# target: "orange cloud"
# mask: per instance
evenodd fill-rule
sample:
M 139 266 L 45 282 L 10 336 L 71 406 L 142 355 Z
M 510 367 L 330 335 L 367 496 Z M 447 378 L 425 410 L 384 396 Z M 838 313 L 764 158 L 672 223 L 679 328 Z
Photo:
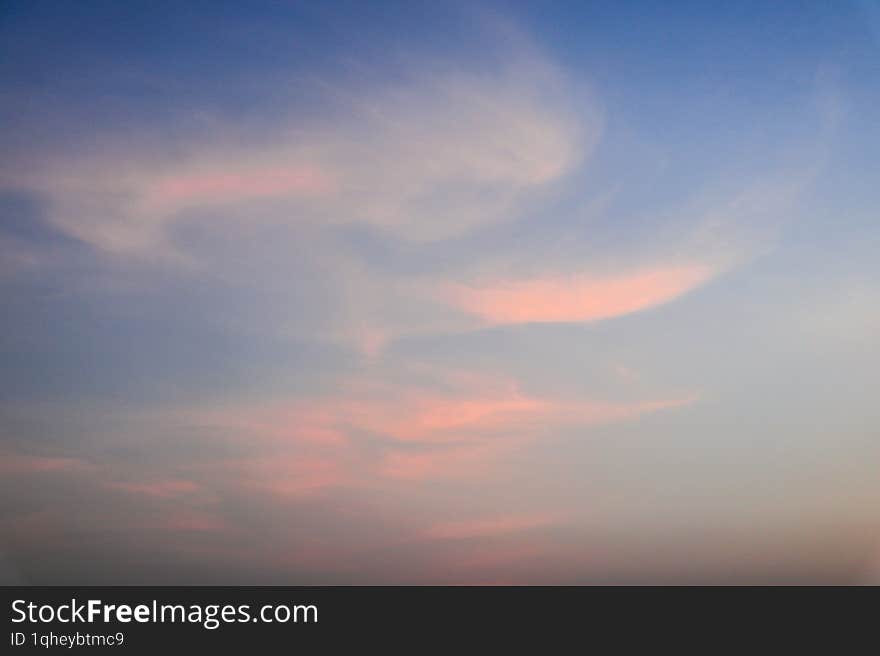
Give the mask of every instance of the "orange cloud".
M 714 272 L 711 268 L 701 265 L 682 265 L 648 270 L 621 276 L 597 278 L 580 275 L 556 276 L 527 280 L 517 280 L 482 286 L 455 285 L 444 289 L 443 296 L 456 307 L 491 324 L 504 324 L 538 322 L 582 322 L 599 320 L 631 313 L 667 302 L 683 294 L 709 279 Z

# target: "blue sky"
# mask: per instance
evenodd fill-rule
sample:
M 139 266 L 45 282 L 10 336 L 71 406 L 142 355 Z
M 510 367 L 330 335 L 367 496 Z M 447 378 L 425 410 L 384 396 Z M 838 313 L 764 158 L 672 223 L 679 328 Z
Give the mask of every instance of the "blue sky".
M 12 529 L 0 544 L 0 574 L 5 580 L 38 583 L 545 583 L 697 581 L 876 581 L 880 538 L 876 388 L 880 318 L 878 191 L 880 10 L 875 3 L 487 3 L 477 6 L 428 3 L 91 3 L 9 2 L 0 16 L 0 284 L 6 311 L 0 333 L 0 520 Z

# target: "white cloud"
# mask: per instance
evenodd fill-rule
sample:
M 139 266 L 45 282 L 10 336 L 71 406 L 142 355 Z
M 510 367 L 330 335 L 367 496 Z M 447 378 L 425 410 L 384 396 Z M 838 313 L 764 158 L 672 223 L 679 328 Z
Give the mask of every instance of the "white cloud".
M 43 164 L 32 174 L 13 176 L 12 182 L 43 192 L 51 199 L 53 220 L 62 230 L 105 251 L 156 255 L 168 251 L 167 228 L 191 210 L 205 210 L 246 223 L 258 221 L 280 222 L 365 223 L 418 242 L 456 236 L 476 227 L 515 217 L 530 194 L 563 177 L 579 164 L 597 140 L 601 122 L 595 109 L 580 107 L 575 114 L 561 73 L 541 59 L 513 58 L 493 72 L 456 69 L 408 74 L 406 81 L 345 95 L 341 106 L 328 107 L 334 118 L 315 120 L 291 114 L 284 123 L 243 135 L 241 126 L 216 124 L 200 134 L 172 142 L 151 142 L 122 136 L 107 146 Z

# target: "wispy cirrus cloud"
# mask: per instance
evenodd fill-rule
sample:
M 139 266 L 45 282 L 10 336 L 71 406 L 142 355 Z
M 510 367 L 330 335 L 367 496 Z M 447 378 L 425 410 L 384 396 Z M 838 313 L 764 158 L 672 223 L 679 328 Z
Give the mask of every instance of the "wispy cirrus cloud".
M 274 166 L 269 163 L 246 166 L 236 166 L 234 162 L 230 162 L 213 170 L 207 164 L 175 177 L 161 178 L 148 187 L 143 201 L 144 209 L 159 212 L 177 212 L 187 207 L 214 206 L 265 198 L 283 198 L 325 194 L 332 192 L 333 182 L 322 170 L 305 166 L 292 167 L 283 162 Z
M 304 400 L 280 401 L 235 407 L 187 411 L 192 421 L 208 426 L 238 431 L 270 442 L 304 444 L 331 448 L 348 444 L 359 435 L 369 435 L 393 443 L 439 444 L 465 442 L 479 435 L 516 432 L 565 423 L 586 425 L 630 419 L 646 413 L 691 404 L 698 397 L 692 393 L 667 398 L 625 402 L 578 398 L 546 398 L 524 393 L 515 380 L 477 376 L 466 386 L 442 389 L 426 387 L 418 388 L 411 383 L 353 383 L 330 395 Z
M 100 561 L 110 582 L 172 582 L 210 570 L 209 581 L 260 583 L 560 581 L 649 562 L 660 571 L 691 569 L 700 550 L 722 553 L 718 568 L 752 559 L 753 547 L 721 545 L 748 534 L 773 505 L 772 527 L 796 508 L 809 544 L 819 517 L 834 526 L 844 507 L 865 518 L 874 507 L 873 442 L 851 437 L 874 420 L 867 387 L 874 320 L 871 267 L 833 275 L 831 260 L 871 252 L 831 233 L 857 232 L 851 214 L 875 206 L 839 203 L 813 259 L 803 254 L 814 227 L 799 225 L 787 251 L 776 249 L 824 157 L 820 124 L 794 115 L 810 92 L 789 93 L 804 75 L 792 75 L 772 112 L 758 108 L 780 85 L 722 86 L 701 99 L 687 83 L 616 85 L 612 47 L 606 72 L 591 80 L 593 62 L 554 43 L 567 69 L 522 39 L 415 43 L 397 61 L 385 43 L 377 60 L 307 55 L 309 34 L 296 33 L 300 56 L 290 59 L 290 34 L 304 28 L 279 20 L 280 42 L 258 44 L 273 72 L 247 66 L 228 79 L 222 60 L 201 71 L 223 88 L 180 90 L 177 60 L 121 83 L 98 66 L 88 72 L 96 99 L 42 113 L 39 101 L 63 96 L 40 58 L 39 91 L 10 105 L 37 110 L 0 136 L 18 148 L 0 164 L 0 281 L 11 300 L 0 342 L 5 359 L 0 417 L 13 428 L 0 457 L 1 518 L 16 556 L 34 581 L 54 583 L 47 565 Z M 833 499 L 835 473 L 804 477 L 802 464 L 833 462 L 846 444 L 866 471 L 840 466 L 847 479 L 862 481 L 858 499 L 808 509 L 809 493 Z M 699 526 L 714 532 L 711 549 L 685 540 L 670 550 L 669 527 Z M 856 521 L 837 546 L 843 554 L 868 534 Z M 758 558 L 775 565 L 792 540 L 781 538 Z M 110 120 L 67 121 L 69 113 L 91 111 Z M 72 56 L 69 79 L 84 82 L 81 60 Z M 802 462 L 773 467 L 774 458 L 801 452 Z M 833 455 L 809 429 L 835 436 Z M 838 393 L 817 383 L 839 374 Z M 31 148 L 27 135 L 52 134 Z M 245 20 L 240 37 L 257 34 Z M 46 54 L 42 31 L 34 52 Z
M 523 439 L 511 438 L 505 440 L 485 441 L 469 444 L 436 445 L 426 449 L 414 450 L 393 449 L 388 451 L 382 458 L 378 470 L 379 475 L 388 479 L 406 482 L 480 480 L 485 480 L 494 476 L 500 463 L 512 451 L 523 448 Z
M 269 490 L 292 494 L 341 487 L 370 487 L 383 478 L 410 481 L 437 479 L 477 479 L 491 474 L 506 457 L 565 427 L 585 427 L 636 420 L 641 416 L 688 405 L 698 399 L 696 395 L 684 394 L 662 399 L 615 401 L 574 397 L 566 399 L 543 397 L 523 392 L 515 380 L 465 372 L 419 370 L 423 383 L 403 379 L 396 382 L 367 379 L 349 381 L 331 394 L 308 399 L 186 410 L 185 421 L 250 442 L 252 450 L 264 453 L 258 458 L 222 464 Z
M 632 313 L 668 302 L 706 282 L 713 274 L 712 268 L 702 265 L 674 265 L 619 275 L 600 277 L 578 275 L 556 276 L 543 278 L 500 281 L 482 285 L 457 285 L 447 288 L 443 293 L 453 305 L 491 325 L 539 322 L 585 322 L 606 319 Z
M 30 475 L 92 472 L 97 467 L 92 463 L 83 459 L 74 457 L 33 455 L 18 453 L 4 453 L 0 459 L 0 472 L 9 475 Z
M 4 184 L 40 192 L 51 200 L 53 222 L 65 232 L 104 251 L 146 255 L 166 254 L 173 249 L 166 234 L 176 223 L 200 212 L 220 213 L 245 225 L 256 223 L 366 224 L 406 239 L 421 241 L 454 237 L 470 229 L 515 218 L 531 195 L 571 172 L 589 154 L 602 128 L 598 110 L 581 106 L 576 114 L 561 71 L 534 52 L 496 64 L 492 73 L 478 73 L 466 67 L 427 66 L 401 72 L 401 82 L 340 92 L 318 85 L 316 94 L 323 93 L 334 118 L 308 118 L 294 113 L 261 129 L 214 125 L 171 141 L 133 137 L 115 141 L 109 137 L 99 153 L 81 153 L 34 162 L 21 171 L 3 173 Z
M 106 484 L 109 489 L 118 490 L 134 494 L 163 499 L 171 499 L 198 493 L 202 487 L 193 481 L 184 479 L 160 479 L 148 481 L 113 481 Z
M 468 520 L 460 520 L 441 523 L 430 526 L 423 532 L 423 538 L 435 540 L 458 540 L 509 535 L 548 527 L 560 522 L 559 515 L 552 513 L 538 513 L 536 514 L 515 514 Z

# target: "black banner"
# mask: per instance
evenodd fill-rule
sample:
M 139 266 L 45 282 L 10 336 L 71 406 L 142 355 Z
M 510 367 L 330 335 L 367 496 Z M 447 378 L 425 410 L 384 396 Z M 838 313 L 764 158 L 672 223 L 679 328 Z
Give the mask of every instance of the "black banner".
M 793 595 L 785 591 L 751 588 L 726 591 L 724 603 L 716 604 L 716 593 L 667 588 L 425 587 L 1 587 L 5 618 L 4 653 L 62 650 L 141 653 L 228 653 L 289 651 L 306 648 L 332 652 L 353 646 L 371 650 L 393 647 L 418 652 L 440 645 L 467 652 L 475 637 L 493 644 L 586 645 L 663 642 L 677 644 L 709 631 L 722 641 L 742 640 L 743 633 L 760 634 L 790 630 L 801 632 L 810 624 L 808 613 L 789 626 L 785 610 L 806 606 L 811 593 Z

